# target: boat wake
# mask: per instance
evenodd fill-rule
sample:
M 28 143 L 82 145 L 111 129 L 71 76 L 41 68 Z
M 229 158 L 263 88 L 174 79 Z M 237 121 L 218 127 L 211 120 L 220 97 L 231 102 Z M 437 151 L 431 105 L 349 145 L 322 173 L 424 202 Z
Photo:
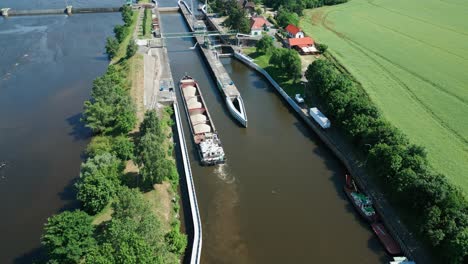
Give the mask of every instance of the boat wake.
M 215 172 L 218 178 L 229 184 L 231 184 L 235 182 L 235 178 L 234 176 L 229 174 L 228 171 L 227 164 L 221 164 L 217 166 L 216 167 Z

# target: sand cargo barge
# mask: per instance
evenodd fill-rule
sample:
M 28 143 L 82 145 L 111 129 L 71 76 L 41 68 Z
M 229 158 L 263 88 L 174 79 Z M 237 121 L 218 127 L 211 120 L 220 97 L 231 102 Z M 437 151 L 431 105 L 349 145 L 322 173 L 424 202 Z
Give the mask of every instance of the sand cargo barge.
M 197 146 L 198 152 L 199 153 L 202 165 L 213 165 L 225 163 L 225 154 L 216 130 L 197 82 L 191 77 L 186 75 L 180 80 L 179 85 L 185 110 L 194 142 Z

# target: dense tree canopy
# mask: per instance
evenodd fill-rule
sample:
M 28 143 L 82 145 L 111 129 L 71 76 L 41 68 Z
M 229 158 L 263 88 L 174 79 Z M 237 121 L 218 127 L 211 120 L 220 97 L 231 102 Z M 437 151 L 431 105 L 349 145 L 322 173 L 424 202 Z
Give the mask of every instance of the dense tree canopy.
M 42 238 L 42 243 L 45 247 L 51 260 L 60 263 L 78 263 L 82 257 L 93 248 L 96 242 L 93 237 L 94 227 L 91 223 L 92 222 L 92 218 L 84 212 L 78 210 L 76 211 L 66 211 L 57 215 L 50 217 L 45 225 L 45 233 Z
M 257 42 L 256 47 L 258 52 L 264 53 L 264 54 L 272 52 L 274 48 L 274 41 L 271 36 L 265 35 L 263 35 L 261 39 Z
M 308 81 L 306 92 L 306 101 L 310 102 L 311 98 L 315 97 L 319 99 L 321 108 L 337 127 L 342 128 L 344 132 L 363 153 L 368 155 L 367 164 L 379 181 L 390 198 L 412 214 L 420 233 L 444 258 L 449 263 L 461 263 L 468 254 L 468 239 L 466 235 L 468 227 L 468 204 L 462 192 L 447 181 L 446 177 L 433 172 L 428 165 L 425 149 L 420 146 L 411 144 L 406 136 L 399 130 L 383 119 L 366 95 L 360 90 L 356 86 L 347 74 L 339 72 L 331 62 L 326 60 L 316 60 L 308 68 L 305 75 Z
M 83 206 L 86 211 L 91 214 L 95 214 L 101 211 L 111 200 L 115 194 L 120 182 L 121 176 L 123 172 L 123 166 L 121 161 L 109 153 L 105 153 L 100 155 L 90 158 L 82 165 L 80 178 L 76 185 L 78 190 L 77 199 L 83 203 Z
M 272 54 L 270 58 L 269 63 L 270 64 L 277 68 L 287 77 L 295 80 L 301 76 L 302 67 L 300 58 L 298 52 L 292 49 L 280 48 L 276 48 L 272 50 Z
M 106 74 L 98 78 L 94 81 L 91 95 L 92 99 L 85 102 L 84 119 L 87 127 L 91 128 L 96 133 L 126 133 L 133 129 L 136 122 L 136 118 L 135 114 L 136 110 L 133 102 L 128 92 L 128 83 L 125 78 L 124 69 L 119 69 L 110 65 Z

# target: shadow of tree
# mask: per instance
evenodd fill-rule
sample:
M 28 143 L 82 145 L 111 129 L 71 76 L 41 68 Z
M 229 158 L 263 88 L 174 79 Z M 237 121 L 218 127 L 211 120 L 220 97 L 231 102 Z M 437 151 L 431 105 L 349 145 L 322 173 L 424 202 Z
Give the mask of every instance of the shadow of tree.
M 89 139 L 92 135 L 92 131 L 88 128 L 86 127 L 84 122 L 81 121 L 83 115 L 82 113 L 78 113 L 69 117 L 66 119 L 67 123 L 71 126 L 72 130 L 69 134 L 69 135 L 73 136 L 74 140 L 76 141 Z

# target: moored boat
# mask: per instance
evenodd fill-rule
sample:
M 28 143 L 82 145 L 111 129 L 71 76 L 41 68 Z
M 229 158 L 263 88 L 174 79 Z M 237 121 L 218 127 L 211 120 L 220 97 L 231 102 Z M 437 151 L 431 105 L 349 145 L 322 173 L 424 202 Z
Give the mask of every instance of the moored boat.
M 367 221 L 371 223 L 377 221 L 377 215 L 375 210 L 373 207 L 371 199 L 363 193 L 359 192 L 352 179 L 350 175 L 346 174 L 346 183 L 344 187 L 344 191 L 347 196 L 360 215 Z
M 393 238 L 389 232 L 388 232 L 383 223 L 378 222 L 376 223 L 372 223 L 371 226 L 374 232 L 377 236 L 383 245 L 387 252 L 391 255 L 399 255 L 402 253 L 399 245 Z
M 239 122 L 245 127 L 247 127 L 247 118 L 244 103 L 241 96 L 237 95 L 238 96 L 230 97 L 226 97 L 226 103 L 230 112 L 238 122 Z
M 213 165 L 220 164 L 225 162 L 225 156 L 224 151 L 216 130 L 197 82 L 190 76 L 186 75 L 180 80 L 179 85 L 181 92 L 185 110 L 189 123 L 194 142 L 197 146 L 198 151 L 203 165 Z

